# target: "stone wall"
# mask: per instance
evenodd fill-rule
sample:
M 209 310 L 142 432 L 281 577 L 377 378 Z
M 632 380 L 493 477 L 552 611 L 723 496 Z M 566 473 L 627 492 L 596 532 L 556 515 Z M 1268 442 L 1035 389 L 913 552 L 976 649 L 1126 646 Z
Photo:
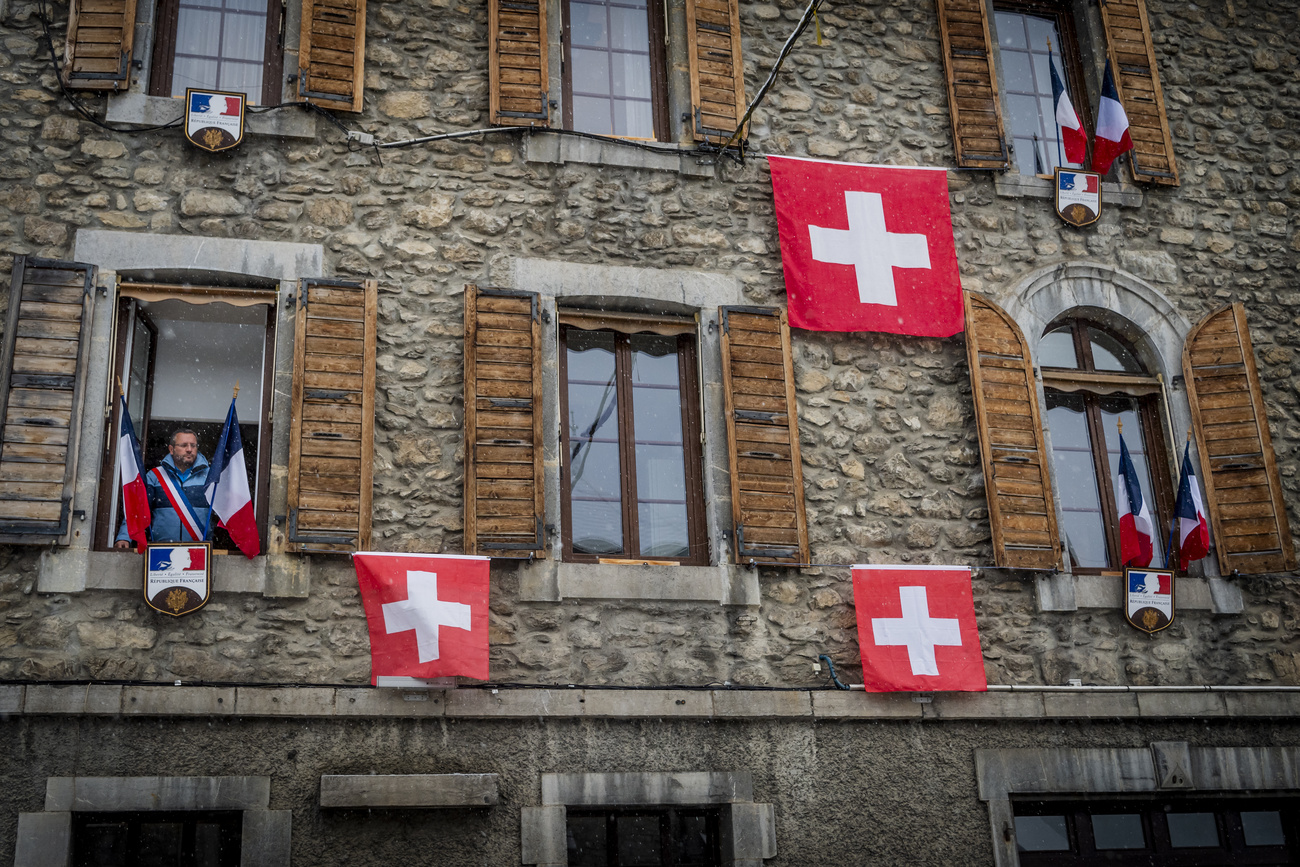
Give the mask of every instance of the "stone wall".
M 75 114 L 58 94 L 34 3 L 14 0 L 8 8 L 0 55 L 0 229 L 5 253 L 69 258 L 75 230 L 82 227 L 321 243 L 329 275 L 377 277 L 381 288 L 375 469 L 374 548 L 442 552 L 461 550 L 462 291 L 466 282 L 506 285 L 514 256 L 732 273 L 754 304 L 784 303 L 780 258 L 765 162 L 723 163 L 706 179 L 639 168 L 529 162 L 515 133 L 381 152 L 349 148 L 336 128 L 321 121 L 315 142 L 253 137 L 227 155 L 198 154 L 174 130 L 132 135 L 107 132 Z M 1087 230 L 1065 227 L 1042 198 L 1020 196 L 987 172 L 949 172 L 954 228 L 964 285 L 998 299 L 1032 270 L 1082 259 L 1124 269 L 1159 289 L 1191 321 L 1233 299 L 1248 307 L 1292 523 L 1300 527 L 1297 478 L 1300 425 L 1295 387 L 1300 234 L 1290 215 L 1300 192 L 1300 90 L 1295 49 L 1282 36 L 1299 22 L 1284 0 L 1185 5 L 1148 0 L 1183 185 L 1134 191 Z M 806 492 L 814 562 L 992 563 L 963 340 L 794 333 Z M 229 594 L 179 623 L 161 619 L 130 593 L 36 594 L 34 552 L 9 549 L 0 560 L 0 678 L 364 682 L 369 672 L 364 622 L 347 563 L 317 558 L 308 600 Z M 853 680 L 858 655 L 848 569 L 761 570 L 762 606 L 756 610 L 689 603 L 521 603 L 516 566 L 494 570 L 492 677 L 526 682 L 817 684 L 812 661 L 827 651 Z M 1221 617 L 1190 610 L 1154 641 L 1130 629 L 1113 609 L 1039 614 L 1031 576 L 981 570 L 974 585 L 989 677 L 993 682 L 1198 683 L 1300 683 L 1295 576 L 1241 577 L 1245 613 Z M 823 46 L 806 36 L 752 127 L 759 151 L 898 165 L 952 165 L 953 157 L 934 7 L 897 0 L 829 6 L 822 16 Z M 486 14 L 483 4 L 400 0 L 369 9 L 366 113 L 342 121 L 386 140 L 487 125 Z M 747 78 L 751 91 L 764 79 L 801 6 L 742 2 Z M 60 42 L 66 7 L 56 3 L 55 42 Z

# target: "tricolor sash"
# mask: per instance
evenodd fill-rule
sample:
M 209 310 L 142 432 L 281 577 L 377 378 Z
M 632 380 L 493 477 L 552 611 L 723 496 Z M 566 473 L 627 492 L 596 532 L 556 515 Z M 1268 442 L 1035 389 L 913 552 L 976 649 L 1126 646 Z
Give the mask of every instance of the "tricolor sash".
M 183 529 L 189 534 L 191 540 L 202 541 L 204 533 L 197 516 L 182 489 L 162 466 L 158 466 L 151 471 L 174 510 L 176 511 Z

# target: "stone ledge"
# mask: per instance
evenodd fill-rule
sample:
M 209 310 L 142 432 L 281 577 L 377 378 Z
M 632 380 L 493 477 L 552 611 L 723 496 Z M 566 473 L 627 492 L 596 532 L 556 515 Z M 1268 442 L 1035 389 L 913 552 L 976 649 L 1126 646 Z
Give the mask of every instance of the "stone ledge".
M 652 150 L 566 135 L 542 132 L 531 132 L 524 136 L 524 157 L 529 162 L 561 164 L 572 162 L 594 165 L 624 167 L 677 172 L 685 176 L 711 178 L 715 176 L 714 163 L 701 164 L 699 157 L 690 150 L 671 144 L 661 144 Z
M 1040 610 L 1065 612 L 1083 609 L 1121 610 L 1123 602 L 1122 579 L 1117 576 L 1057 573 L 1036 576 L 1035 580 Z M 1177 579 L 1175 608 L 1182 611 L 1208 611 L 1220 615 L 1242 613 L 1244 601 L 1239 585 L 1218 577 L 1193 577 L 1181 576 Z
M 636 565 L 614 566 L 545 560 L 529 564 L 520 574 L 519 600 L 534 602 L 558 602 L 568 599 L 604 600 L 630 600 L 660 602 L 704 602 L 726 605 L 759 605 L 757 573 L 743 567 L 731 565 L 697 566 Z
M 418 774 L 414 775 L 325 775 L 321 777 L 320 804 L 321 808 L 363 808 L 367 809 L 495 806 L 499 801 L 497 774 Z
M 183 99 L 147 95 L 136 91 L 109 96 L 106 117 L 107 122 L 155 126 L 165 124 L 184 117 Z M 271 136 L 314 140 L 317 134 L 315 113 L 299 108 L 286 108 L 263 112 L 246 111 L 246 135 Z M 178 128 L 176 135 L 183 134 Z
M 1054 199 L 1055 195 L 1053 180 L 1036 176 L 1029 176 L 1009 171 L 994 176 L 994 184 L 997 195 L 1001 197 Z M 1141 207 L 1144 199 L 1143 189 L 1127 184 L 1103 181 L 1102 186 L 1102 205 L 1103 211 L 1107 205 L 1117 205 L 1121 207 Z
M 53 716 L 63 715 L 156 717 L 405 718 L 449 717 L 467 719 L 577 718 L 596 719 L 778 719 L 959 721 L 963 720 L 1293 718 L 1300 715 L 1300 689 L 1151 689 L 1118 687 L 1096 690 L 1061 687 L 1037 689 L 997 689 L 982 693 L 868 693 L 858 690 L 671 689 L 483 688 L 258 687 L 145 686 L 32 684 L 0 686 L 0 715 Z
M 134 777 L 48 777 L 45 804 L 45 812 L 76 811 L 170 811 L 193 810 L 241 810 L 264 809 L 269 805 L 270 776 L 178 777 L 139 776 Z

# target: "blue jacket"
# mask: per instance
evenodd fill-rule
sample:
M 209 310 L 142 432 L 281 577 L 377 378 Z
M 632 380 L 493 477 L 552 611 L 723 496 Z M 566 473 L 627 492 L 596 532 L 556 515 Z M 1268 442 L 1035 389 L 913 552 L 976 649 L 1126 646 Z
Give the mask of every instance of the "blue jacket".
M 151 542 L 162 542 L 202 541 L 192 539 L 183 531 L 179 517 L 167 498 L 161 485 L 150 471 L 144 475 L 147 494 L 151 512 L 151 523 L 148 534 Z M 161 466 L 164 471 L 177 481 L 197 516 L 200 527 L 207 523 L 209 508 L 204 494 L 210 463 L 199 453 L 189 472 L 183 475 L 177 470 L 170 454 L 163 459 Z M 116 540 L 130 540 L 124 519 Z

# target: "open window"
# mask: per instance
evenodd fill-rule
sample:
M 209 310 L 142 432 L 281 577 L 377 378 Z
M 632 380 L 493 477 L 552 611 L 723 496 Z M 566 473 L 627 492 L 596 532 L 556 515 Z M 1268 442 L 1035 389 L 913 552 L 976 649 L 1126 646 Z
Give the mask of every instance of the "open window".
M 216 447 L 236 383 L 239 387 L 236 409 L 259 535 L 264 550 L 270 469 L 270 415 L 276 291 L 272 289 L 207 288 L 124 282 L 119 287 L 114 364 L 114 398 L 119 379 L 140 444 L 146 473 L 165 459 L 170 435 L 182 427 L 196 432 L 200 454 L 209 461 Z M 101 476 L 96 548 L 111 548 L 122 523 L 118 444 L 121 402 L 114 400 L 110 425 L 106 428 L 104 470 Z M 213 540 L 217 550 L 237 550 L 228 536 L 213 520 Z

